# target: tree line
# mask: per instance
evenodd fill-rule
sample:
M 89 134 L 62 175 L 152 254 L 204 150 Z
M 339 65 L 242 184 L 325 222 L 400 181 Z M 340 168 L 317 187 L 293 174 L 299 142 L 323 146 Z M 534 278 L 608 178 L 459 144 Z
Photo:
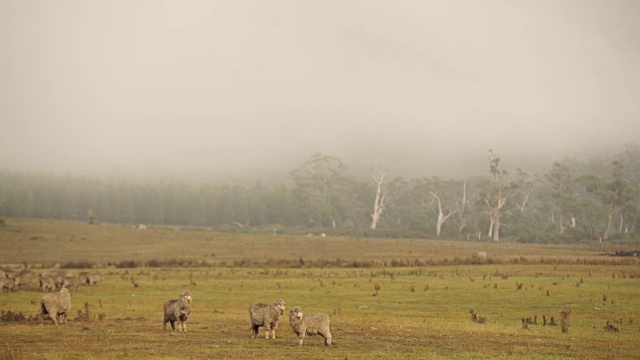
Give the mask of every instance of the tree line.
M 581 161 L 570 159 L 554 162 L 546 173 L 530 175 L 521 169 L 505 169 L 498 154 L 491 151 L 487 154 L 487 173 L 461 179 L 442 179 L 436 176 L 421 178 L 391 178 L 383 168 L 372 169 L 369 178 L 359 179 L 349 174 L 347 163 L 334 156 L 316 154 L 289 173 L 289 184 L 266 186 L 261 181 L 194 184 L 172 180 L 152 182 L 136 182 L 128 180 L 49 175 L 0 171 L 0 216 L 71 220 L 108 223 L 211 227 L 218 230 L 264 232 L 326 232 L 343 235 L 412 237 L 532 242 L 606 241 L 612 239 L 637 238 L 640 232 L 640 147 L 630 143 L 617 155 Z

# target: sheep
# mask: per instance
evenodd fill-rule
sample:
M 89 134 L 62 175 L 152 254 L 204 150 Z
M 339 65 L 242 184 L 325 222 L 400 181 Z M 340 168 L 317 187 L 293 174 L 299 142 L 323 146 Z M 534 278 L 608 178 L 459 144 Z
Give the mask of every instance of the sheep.
M 89 272 L 83 271 L 85 272 L 80 272 L 78 276 L 80 280 L 80 283 L 85 285 L 88 284 L 87 278 L 89 274 Z
M 69 271 L 62 269 L 53 269 L 55 270 L 50 270 L 42 272 L 40 275 L 43 276 L 47 276 L 53 279 L 53 280 L 55 284 L 55 288 L 58 289 L 62 288 L 64 281 L 65 277 L 69 276 L 73 276 L 72 275 Z
M 40 320 L 42 325 L 44 318 L 46 314 L 51 318 L 56 326 L 60 324 L 65 324 L 71 308 L 71 300 L 69 290 L 63 287 L 58 294 L 50 293 L 43 296 L 41 300 Z
M 166 330 L 166 323 L 170 322 L 172 330 L 175 330 L 174 322 L 178 321 L 178 331 L 187 331 L 186 322 L 190 316 L 192 300 L 191 294 L 189 290 L 183 290 L 180 294 L 178 299 L 173 299 L 166 302 L 164 304 L 163 330 Z
M 0 292 L 4 292 L 5 287 L 9 292 L 14 290 L 15 286 L 14 284 L 14 280 L 0 277 Z
M 39 279 L 39 289 L 43 291 L 52 291 L 56 289 L 56 285 L 54 280 L 52 277 L 48 276 L 44 275 L 46 276 L 41 276 Z
M 81 283 L 81 281 L 79 277 L 72 276 L 70 277 L 65 277 L 62 287 L 67 288 L 70 290 L 77 291 L 79 286 Z
M 264 326 L 266 333 L 266 339 L 269 339 L 269 332 L 272 331 L 272 338 L 275 339 L 275 332 L 278 326 L 279 320 L 284 313 L 286 305 L 284 299 L 277 299 L 271 305 L 264 303 L 255 303 L 251 305 L 248 310 L 249 312 L 249 316 L 252 329 L 252 338 L 258 337 L 259 331 L 258 330 L 260 326 Z
M 306 335 L 316 335 L 318 334 L 324 337 L 326 346 L 330 346 L 332 337 L 329 324 L 330 323 L 330 319 L 328 315 L 321 313 L 317 313 L 304 315 L 300 306 L 296 306 L 291 309 L 289 316 L 289 321 L 292 331 L 298 336 L 299 342 L 301 346 Z
M 90 273 L 86 275 L 86 283 L 91 286 L 96 285 L 103 281 L 103 277 L 102 274 L 98 273 Z
M 26 287 L 31 284 L 36 275 L 36 273 L 32 271 L 27 269 L 23 269 L 15 276 L 14 281 L 16 287 L 22 288 Z

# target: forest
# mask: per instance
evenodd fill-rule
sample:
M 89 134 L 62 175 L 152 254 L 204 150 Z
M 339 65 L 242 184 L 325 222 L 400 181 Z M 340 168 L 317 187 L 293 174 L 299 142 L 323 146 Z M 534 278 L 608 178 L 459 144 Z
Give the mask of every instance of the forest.
M 401 237 L 538 243 L 617 242 L 637 239 L 640 234 L 640 146 L 627 143 L 619 153 L 584 160 L 568 159 L 551 163 L 546 173 L 529 174 L 522 168 L 504 168 L 500 155 L 491 151 L 487 153 L 487 172 L 460 179 L 443 179 L 437 176 L 407 179 L 393 176 L 381 168 L 372 168 L 368 178 L 357 178 L 350 174 L 348 165 L 336 156 L 316 154 L 290 172 L 286 184 L 265 185 L 261 180 L 197 184 L 167 179 L 151 182 L 112 178 L 93 178 L 68 175 L 23 173 L 0 170 L 0 217 L 38 218 L 129 225 L 188 227 L 234 232 L 319 234 L 371 237 Z

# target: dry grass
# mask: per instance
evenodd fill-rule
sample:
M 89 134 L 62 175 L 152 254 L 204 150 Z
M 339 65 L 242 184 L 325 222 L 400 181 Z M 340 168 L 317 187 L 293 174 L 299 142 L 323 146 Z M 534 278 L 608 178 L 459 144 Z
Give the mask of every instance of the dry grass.
M 0 359 L 120 359 L 125 356 L 140 359 L 250 359 L 259 358 L 288 359 L 446 359 L 450 358 L 547 359 L 576 358 L 587 359 L 636 358 L 640 331 L 640 267 L 637 261 L 615 261 L 597 254 L 603 249 L 503 245 L 402 240 L 371 240 L 320 238 L 240 236 L 166 230 L 140 231 L 115 227 L 7 219 L 8 227 L 0 230 L 3 261 L 17 270 L 23 261 L 32 264 L 89 261 L 97 264 L 107 280 L 95 287 L 82 287 L 72 294 L 73 309 L 68 324 L 57 328 L 49 321 L 28 320 L 36 316 L 41 295 L 32 284 L 30 289 L 0 294 L 0 309 L 25 315 L 12 321 L 0 321 Z M 224 258 L 229 264 L 240 259 L 304 259 L 341 258 L 346 260 L 425 259 L 464 259 L 477 250 L 486 251 L 490 257 L 518 258 L 522 256 L 575 261 L 500 263 L 472 265 L 432 265 L 405 267 L 384 266 L 351 268 L 331 267 L 225 266 L 221 267 L 119 268 L 105 265 L 131 259 L 183 259 Z M 294 306 L 330 314 L 334 346 L 325 347 L 321 338 L 311 336 L 301 348 L 286 322 L 281 323 L 275 340 L 251 339 L 247 310 L 249 303 L 272 300 L 284 297 L 288 309 Z M 162 303 L 177 296 L 182 289 L 190 289 L 194 300 L 187 333 L 162 331 Z M 70 245 L 46 251 L 25 249 L 22 243 Z M 571 310 L 569 332 L 563 334 L 560 324 L 562 310 Z M 521 318 L 538 315 L 538 324 L 522 329 Z M 542 326 L 542 315 L 554 316 L 559 326 Z M 471 321 L 469 308 L 486 319 L 484 323 Z M 616 326 L 620 332 L 606 331 L 607 321 Z M 180 254 L 175 251 L 186 243 L 191 245 Z M 125 251 L 129 242 L 138 254 Z

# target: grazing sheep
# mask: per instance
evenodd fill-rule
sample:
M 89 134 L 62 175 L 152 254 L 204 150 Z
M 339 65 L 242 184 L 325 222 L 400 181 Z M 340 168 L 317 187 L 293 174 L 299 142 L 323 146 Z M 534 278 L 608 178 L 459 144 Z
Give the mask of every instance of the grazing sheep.
M 86 283 L 91 286 L 96 285 L 103 281 L 103 277 L 102 274 L 98 273 L 89 273 L 87 274 L 86 275 Z
M 87 278 L 89 273 L 90 272 L 83 271 L 85 272 L 80 272 L 78 276 L 80 280 L 81 284 L 88 284 Z
M 43 291 L 53 291 L 56 289 L 56 285 L 54 280 L 52 277 L 48 276 L 44 275 L 46 276 L 41 276 L 39 279 L 39 289 Z
M 42 324 L 45 315 L 48 315 L 53 321 L 56 326 L 66 323 L 66 319 L 71 309 L 71 298 L 68 289 L 62 288 L 58 294 L 45 294 L 41 300 L 41 306 L 40 319 Z
M 297 335 L 299 339 L 299 345 L 303 345 L 303 340 L 306 335 L 316 335 L 318 334 L 324 337 L 326 346 L 331 345 L 332 336 L 330 332 L 330 319 L 328 315 L 321 313 L 310 314 L 304 315 L 301 308 L 296 306 L 291 309 L 289 316 L 289 321 L 291 328 Z
M 167 301 L 164 305 L 163 330 L 166 330 L 166 323 L 170 322 L 172 330 L 175 330 L 174 322 L 178 321 L 178 331 L 187 331 L 186 322 L 190 315 L 191 310 L 192 298 L 189 290 L 185 290 L 180 293 L 179 298 Z
M 67 288 L 70 290 L 77 291 L 77 290 L 81 283 L 81 281 L 79 277 L 72 276 L 70 277 L 65 277 L 62 287 Z
M 0 278 L 0 292 L 4 292 L 5 287 L 7 290 L 8 291 L 12 291 L 14 288 L 14 280 L 6 278 Z
M 31 284 L 36 275 L 36 273 L 32 271 L 27 269 L 23 269 L 16 275 L 14 279 L 14 283 L 16 287 L 22 288 L 26 287 Z
M 69 271 L 62 269 L 53 269 L 55 270 L 50 270 L 42 272 L 40 275 L 43 276 L 47 276 L 53 279 L 53 280 L 55 284 L 55 288 L 58 289 L 62 288 L 64 281 L 65 277 L 69 276 L 73 276 L 72 275 Z
M 278 326 L 279 319 L 284 313 L 286 305 L 284 299 L 278 299 L 273 302 L 273 304 L 269 305 L 265 303 L 254 303 L 249 308 L 249 314 L 252 331 L 252 338 L 258 336 L 259 331 L 258 330 L 261 325 L 266 329 L 266 339 L 269 339 L 269 332 L 272 331 L 272 338 L 275 339 L 275 331 Z

